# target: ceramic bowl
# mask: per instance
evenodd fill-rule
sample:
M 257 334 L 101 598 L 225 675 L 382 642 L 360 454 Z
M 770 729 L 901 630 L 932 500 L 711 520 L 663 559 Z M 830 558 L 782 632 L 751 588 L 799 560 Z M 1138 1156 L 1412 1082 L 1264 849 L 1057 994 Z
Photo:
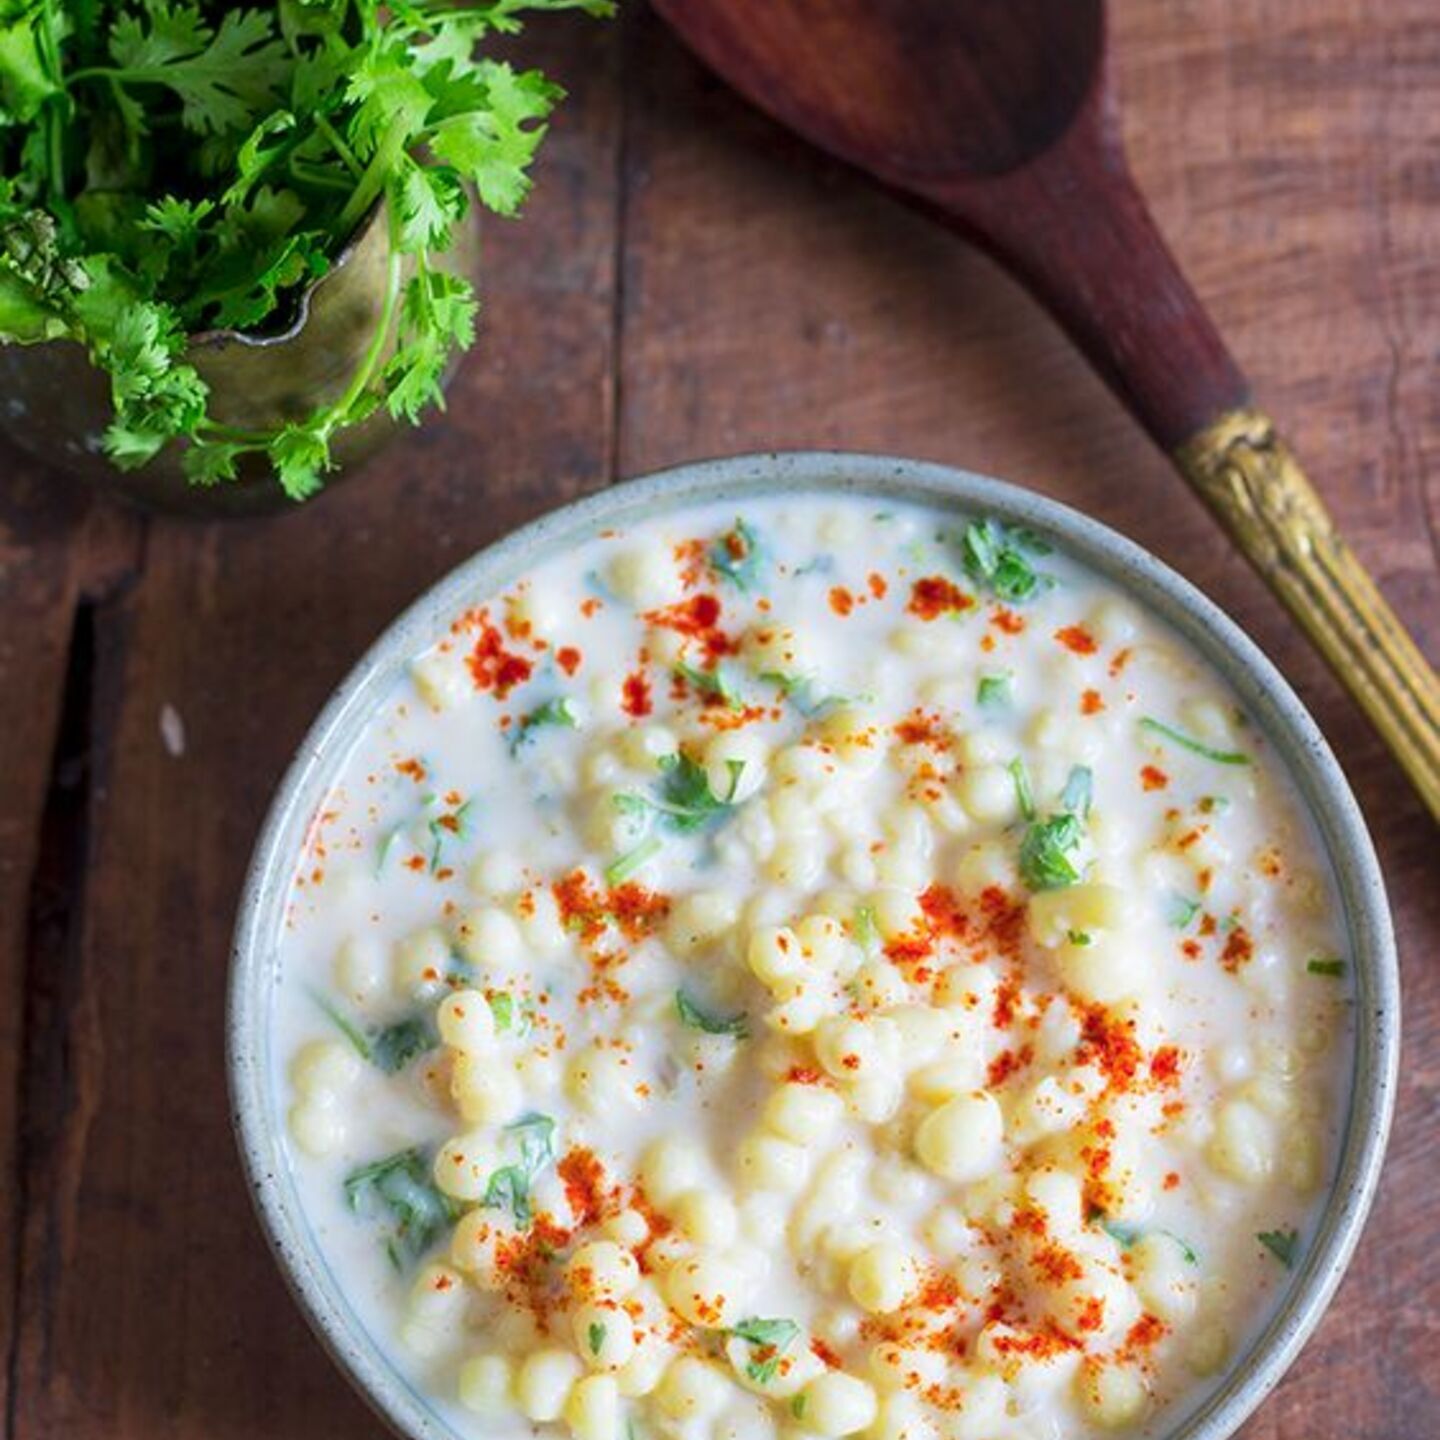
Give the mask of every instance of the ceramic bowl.
M 285 1154 L 282 1068 L 272 1050 L 278 948 L 291 869 L 306 827 L 348 751 L 409 659 L 439 637 L 456 611 L 503 589 L 538 562 L 579 545 L 596 532 L 721 498 L 743 505 L 747 496 L 823 492 L 923 503 L 969 515 L 986 513 L 1033 530 L 1116 585 L 1171 626 L 1226 678 L 1292 774 L 1337 879 L 1356 984 L 1353 1081 L 1337 1176 L 1316 1235 L 1264 1331 L 1213 1388 L 1165 1411 L 1145 1433 L 1173 1440 L 1218 1440 L 1231 1435 L 1277 1383 L 1321 1318 L 1359 1238 L 1377 1183 L 1392 1111 L 1399 1047 L 1399 990 L 1392 927 L 1375 852 L 1347 782 L 1314 722 L 1274 666 L 1214 604 L 1143 549 L 1074 510 L 998 481 L 931 464 L 871 456 L 793 453 L 745 456 L 689 465 L 614 487 L 543 517 L 471 558 L 414 603 L 365 654 L 320 714 L 281 784 L 255 849 L 241 901 L 232 962 L 228 1024 L 229 1070 L 237 1137 L 263 1228 L 291 1289 L 317 1334 L 358 1390 L 399 1433 L 414 1440 L 459 1440 L 454 1431 L 387 1359 L 383 1345 L 363 1330 L 312 1237 Z

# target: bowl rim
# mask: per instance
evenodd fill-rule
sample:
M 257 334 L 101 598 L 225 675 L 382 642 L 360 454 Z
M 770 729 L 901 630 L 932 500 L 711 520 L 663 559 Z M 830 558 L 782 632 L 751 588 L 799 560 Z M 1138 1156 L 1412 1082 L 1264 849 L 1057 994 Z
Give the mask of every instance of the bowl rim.
M 502 589 L 524 570 L 602 530 L 721 500 L 780 494 L 855 494 L 932 506 L 1028 526 L 1172 627 L 1229 682 L 1289 773 L 1335 874 L 1354 962 L 1354 1070 L 1340 1156 L 1317 1232 L 1270 1321 L 1209 1392 L 1165 1411 L 1164 1440 L 1220 1440 L 1233 1434 L 1282 1377 L 1318 1323 L 1342 1278 L 1374 1199 L 1394 1106 L 1399 1053 L 1400 986 L 1392 922 L 1378 860 L 1355 798 L 1332 751 L 1291 687 L 1243 630 L 1191 583 L 1136 543 L 1062 502 L 990 477 L 936 463 L 875 454 L 809 450 L 750 453 L 677 465 L 602 489 L 543 514 L 484 547 L 424 591 L 370 645 L 325 703 L 280 781 L 256 841 L 242 890 L 231 954 L 226 1022 L 227 1072 L 232 1122 L 260 1226 L 292 1294 L 321 1344 L 380 1418 L 409 1440 L 456 1440 L 439 1407 L 413 1387 L 353 1315 L 308 1226 L 285 1167 L 282 1111 L 273 1092 L 266 1020 L 276 974 L 274 928 L 288 889 L 294 847 L 340 763 L 401 666 L 438 636 L 456 611 Z

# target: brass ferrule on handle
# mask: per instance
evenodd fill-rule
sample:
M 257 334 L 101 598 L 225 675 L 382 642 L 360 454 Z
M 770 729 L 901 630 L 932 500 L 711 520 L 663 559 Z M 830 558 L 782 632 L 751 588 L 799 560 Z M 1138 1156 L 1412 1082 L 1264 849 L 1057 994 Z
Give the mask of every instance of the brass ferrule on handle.
M 1434 818 L 1440 822 L 1440 680 L 1337 531 L 1320 498 L 1266 415 L 1251 408 L 1228 412 L 1181 447 L 1174 457 L 1179 469 L 1213 509 L 1237 543 L 1314 641 L 1404 767 Z

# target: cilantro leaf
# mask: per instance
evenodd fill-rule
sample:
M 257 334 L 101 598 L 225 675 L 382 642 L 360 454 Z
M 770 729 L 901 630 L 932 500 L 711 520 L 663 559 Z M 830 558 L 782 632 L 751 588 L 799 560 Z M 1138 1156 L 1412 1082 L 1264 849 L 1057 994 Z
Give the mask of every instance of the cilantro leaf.
M 533 1112 L 505 1127 L 505 1133 L 517 1139 L 521 1156 L 517 1162 L 499 1168 L 491 1174 L 481 1201 L 483 1207 L 509 1210 L 518 1228 L 528 1228 L 534 1217 L 530 1185 L 535 1177 L 554 1162 L 556 1122 L 550 1116 Z
M 1009 710 L 1013 704 L 1012 677 L 1009 672 L 982 676 L 978 682 L 976 700 L 979 708 L 988 712 L 1001 713 Z
M 751 1358 L 745 1368 L 748 1376 L 755 1384 L 766 1385 L 773 1381 L 784 1354 L 800 1335 L 800 1328 L 794 1321 L 782 1318 L 766 1319 L 756 1317 L 744 1320 L 731 1329 L 730 1334 L 751 1346 Z
M 1013 603 L 1026 601 L 1054 584 L 1053 578 L 1036 571 L 1028 557 L 1049 553 L 1049 546 L 1027 529 L 1007 526 L 990 517 L 968 524 L 960 541 L 961 561 L 966 573 L 975 583 L 1002 601 Z
M 737 518 L 734 526 L 713 544 L 707 554 L 707 559 L 712 569 L 742 591 L 748 591 L 757 583 L 762 563 L 761 548 L 756 534 L 743 518 Z
M 1067 812 L 1032 822 L 1022 839 L 1019 856 L 1021 878 L 1029 889 L 1036 892 L 1066 887 L 1078 883 L 1081 877 L 1073 858 L 1084 838 L 1084 827 L 1078 817 Z
M 1256 1237 L 1260 1244 L 1274 1256 L 1288 1270 L 1293 1270 L 1298 1255 L 1299 1243 L 1299 1233 L 1294 1227 L 1287 1230 L 1259 1232 Z
M 674 676 L 684 681 L 700 694 L 714 698 L 731 710 L 742 708 L 742 701 L 733 681 L 722 667 L 718 666 L 712 670 L 701 669 L 680 661 L 673 668 Z
M 579 717 L 570 698 L 562 696 L 548 700 L 522 717 L 516 727 L 509 746 L 512 756 L 534 740 L 537 731 L 549 727 L 576 729 L 580 725 Z
M 434 1185 L 433 1158 L 423 1148 L 407 1149 L 351 1171 L 342 1184 L 347 1207 L 355 1214 L 389 1217 L 393 1224 L 386 1241 L 386 1252 L 396 1269 L 403 1271 L 420 1259 L 458 1218 L 458 1208 Z
M 725 816 L 735 808 L 735 798 L 745 766 L 743 761 L 730 761 L 727 766 L 730 776 L 729 793 L 723 798 L 712 793 L 706 769 L 688 756 L 683 753 L 664 757 L 660 762 L 664 776 L 659 797 L 626 791 L 613 797 L 616 808 L 629 813 L 655 812 L 672 830 L 687 833 L 700 829 Z
M 717 1015 L 702 1008 L 682 988 L 675 992 L 675 1008 L 680 1020 L 686 1027 L 714 1035 L 727 1035 L 737 1039 L 749 1038 L 748 1018 L 743 1011 L 729 1016 Z
M 1239 751 L 1226 751 L 1209 746 L 1169 725 L 1146 715 L 1138 721 L 1140 727 L 1209 760 L 1230 766 L 1246 766 L 1252 763 L 1251 756 Z

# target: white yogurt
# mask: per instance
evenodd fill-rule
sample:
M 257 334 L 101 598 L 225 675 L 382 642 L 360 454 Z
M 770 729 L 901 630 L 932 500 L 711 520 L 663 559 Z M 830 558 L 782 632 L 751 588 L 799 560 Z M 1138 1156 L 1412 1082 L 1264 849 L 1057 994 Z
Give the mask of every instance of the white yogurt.
M 312 1226 L 364 1323 L 460 1434 L 508 1439 L 547 1425 L 583 1440 L 792 1440 L 863 1433 L 877 1440 L 1005 1440 L 1163 1427 L 1165 1407 L 1211 1383 L 1253 1333 L 1307 1242 L 1337 1157 L 1351 993 L 1332 882 L 1286 778 L 1222 680 L 1123 595 L 1022 535 L 898 505 L 818 498 L 698 510 L 597 540 L 460 616 L 373 719 L 298 856 L 283 958 L 282 1043 L 295 1174 Z

